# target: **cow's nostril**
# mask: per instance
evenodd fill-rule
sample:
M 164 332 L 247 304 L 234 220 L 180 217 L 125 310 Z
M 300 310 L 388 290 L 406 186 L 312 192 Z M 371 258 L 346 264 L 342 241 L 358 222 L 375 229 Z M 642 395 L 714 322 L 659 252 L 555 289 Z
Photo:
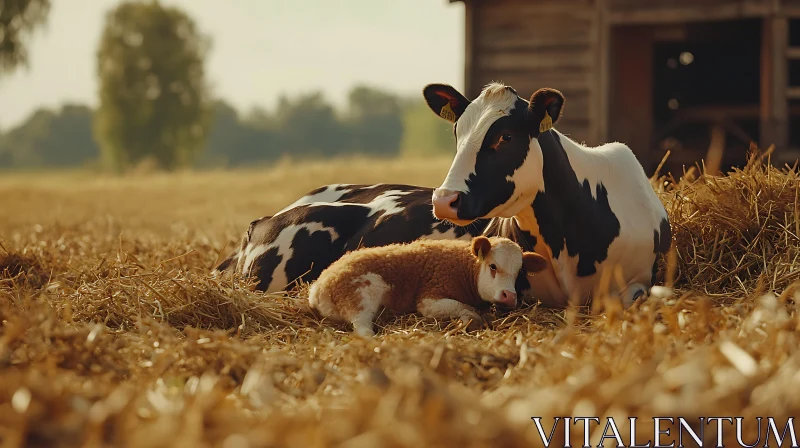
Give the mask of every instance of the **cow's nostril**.
M 452 209 L 457 210 L 460 204 L 461 200 L 461 193 L 458 193 L 455 199 L 449 204 Z

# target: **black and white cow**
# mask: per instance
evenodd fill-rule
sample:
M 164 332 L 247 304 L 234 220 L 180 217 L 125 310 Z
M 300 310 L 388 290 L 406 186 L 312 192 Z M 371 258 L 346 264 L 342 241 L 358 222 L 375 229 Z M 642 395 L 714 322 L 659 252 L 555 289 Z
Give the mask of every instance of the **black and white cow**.
M 622 143 L 611 143 L 596 147 L 585 147 L 552 128 L 561 116 L 564 98 L 560 92 L 550 89 L 540 89 L 526 102 L 513 88 L 498 84 L 489 84 L 474 101 L 470 101 L 450 85 L 432 84 L 424 88 L 424 97 L 434 112 L 454 124 L 457 152 L 443 184 L 435 190 L 432 202 L 435 216 L 460 225 L 467 225 L 478 219 L 501 217 L 512 218 L 535 252 L 550 260 L 550 268 L 532 278 L 531 293 L 545 304 L 562 307 L 571 299 L 585 302 L 594 291 L 603 272 L 608 269 L 620 269 L 625 284 L 610 291 L 619 293 L 626 307 L 649 289 L 655 281 L 656 257 L 670 250 L 671 232 L 666 210 L 654 192 L 642 167 L 629 148 Z
M 242 241 L 240 248 L 217 267 L 216 272 L 228 271 L 257 277 L 257 290 L 273 292 L 292 288 L 299 281 L 310 282 L 316 279 L 324 269 L 347 252 L 360 247 L 370 247 L 409 242 L 419 239 L 469 239 L 482 233 L 489 220 L 477 220 L 463 228 L 435 218 L 432 212 L 432 188 L 390 184 L 362 185 L 337 184 L 325 186 L 311 192 L 275 214 L 252 222 Z

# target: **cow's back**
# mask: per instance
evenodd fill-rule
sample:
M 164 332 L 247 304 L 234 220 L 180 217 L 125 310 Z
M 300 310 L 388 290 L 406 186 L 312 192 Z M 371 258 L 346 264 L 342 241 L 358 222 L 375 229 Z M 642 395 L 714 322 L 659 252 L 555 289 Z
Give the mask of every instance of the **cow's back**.
M 257 277 L 257 289 L 268 292 L 290 289 L 299 281 L 310 282 L 316 279 L 324 269 L 347 252 L 363 247 L 376 247 L 399 243 L 406 243 L 419 239 L 467 239 L 481 233 L 487 222 L 482 222 L 463 228 L 437 220 L 431 212 L 431 188 L 389 184 L 367 185 L 348 185 L 336 184 L 315 190 L 273 216 L 254 221 L 246 234 L 239 250 L 221 263 L 217 270 L 233 270 L 237 273 Z

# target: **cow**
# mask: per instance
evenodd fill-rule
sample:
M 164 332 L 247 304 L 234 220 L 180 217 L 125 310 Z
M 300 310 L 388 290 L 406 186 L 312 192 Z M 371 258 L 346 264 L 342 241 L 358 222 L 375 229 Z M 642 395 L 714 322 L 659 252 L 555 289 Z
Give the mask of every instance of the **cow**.
M 440 240 L 469 239 L 482 234 L 490 220 L 477 220 L 467 226 L 457 226 L 434 217 L 432 209 L 433 188 L 393 184 L 362 185 L 352 184 L 335 184 L 324 186 L 312 191 L 273 215 L 260 218 L 252 222 L 242 239 L 239 248 L 215 268 L 214 273 L 234 272 L 255 277 L 257 291 L 274 292 L 294 289 L 298 284 L 315 281 L 322 271 L 347 252 L 363 247 L 376 247 L 399 243 L 407 243 L 420 239 Z
M 625 307 L 646 294 L 655 282 L 658 256 L 670 250 L 672 238 L 669 220 L 665 208 L 656 195 L 642 167 L 628 146 L 617 142 L 591 147 L 580 144 L 553 128 L 562 115 L 565 98 L 558 90 L 544 88 L 534 92 L 529 101 L 519 96 L 513 87 L 492 82 L 472 102 L 449 84 L 429 84 L 423 90 L 423 97 L 435 114 L 453 124 L 457 152 L 443 183 L 432 193 L 433 212 L 436 217 L 463 226 L 485 219 L 502 218 L 513 219 L 514 232 L 524 236 L 519 242 L 525 251 L 533 251 L 548 259 L 549 268 L 530 279 L 530 292 L 545 305 L 563 307 L 570 303 L 588 303 L 603 277 L 621 269 L 621 282 L 611 282 L 611 293 L 619 294 Z

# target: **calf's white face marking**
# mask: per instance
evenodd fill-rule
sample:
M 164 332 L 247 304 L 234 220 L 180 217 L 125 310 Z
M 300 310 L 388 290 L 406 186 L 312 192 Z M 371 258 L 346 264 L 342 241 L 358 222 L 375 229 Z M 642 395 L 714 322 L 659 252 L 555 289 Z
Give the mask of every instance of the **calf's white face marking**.
M 517 304 L 517 298 L 515 284 L 518 276 L 523 269 L 525 273 L 534 273 L 545 269 L 548 262 L 540 255 L 530 252 L 523 253 L 519 245 L 506 238 L 488 238 L 480 236 L 473 239 L 472 246 L 473 253 L 480 261 L 477 283 L 478 292 L 482 300 L 491 303 L 497 303 L 514 308 Z

